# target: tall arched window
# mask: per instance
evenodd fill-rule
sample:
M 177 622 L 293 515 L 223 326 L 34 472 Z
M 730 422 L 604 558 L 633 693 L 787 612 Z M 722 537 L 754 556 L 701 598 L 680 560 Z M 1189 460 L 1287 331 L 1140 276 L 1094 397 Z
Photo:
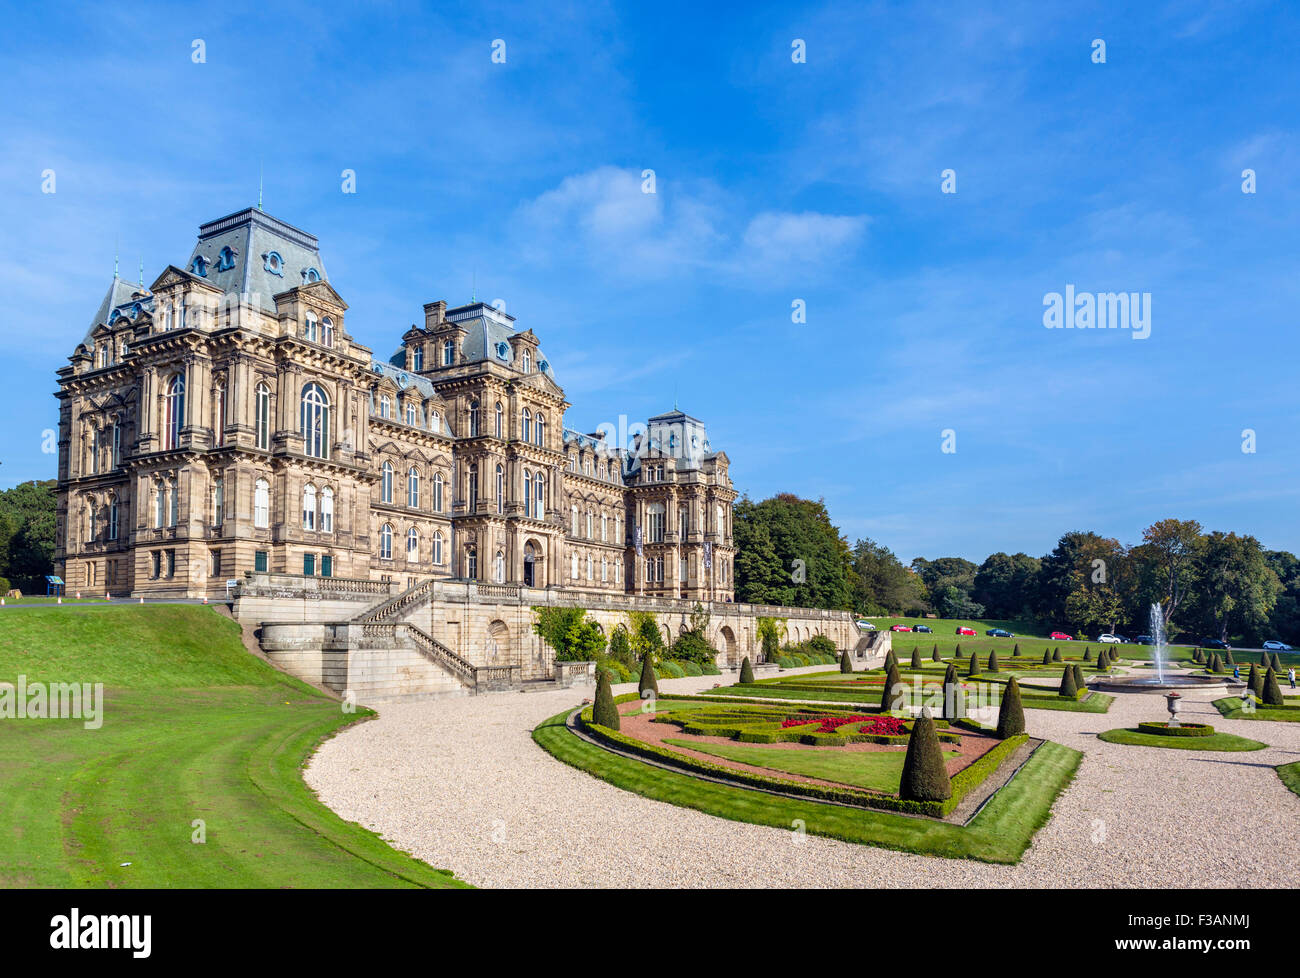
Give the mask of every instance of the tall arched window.
M 503 406 L 501 402 L 497 402 L 495 406 L 495 425 L 494 432 L 496 438 L 501 439 L 503 436 Z
M 107 508 L 107 538 L 110 542 L 118 540 L 119 524 L 119 508 L 116 496 L 110 498 Z
M 432 562 L 436 565 L 441 565 L 443 562 L 443 537 L 441 531 L 435 531 L 432 544 Z
M 454 342 L 450 339 L 443 342 L 443 366 L 450 366 L 454 364 Z
M 539 472 L 535 477 L 535 489 L 534 494 L 535 518 L 540 519 L 544 519 L 545 515 L 544 496 L 544 479 L 543 474 Z
M 334 325 L 332 320 L 329 316 L 322 318 L 322 336 L 323 344 L 327 347 L 332 347 L 334 344 Z
M 526 469 L 522 475 L 524 495 L 524 516 L 529 517 L 533 516 L 532 509 L 532 480 L 531 475 Z
M 543 414 L 538 413 L 536 417 L 535 444 L 540 447 L 545 447 L 545 419 Z
M 422 346 L 417 346 L 412 349 L 412 370 L 416 372 L 421 372 L 424 368 L 424 351 Z
M 321 531 L 327 533 L 333 533 L 334 501 L 334 493 L 332 488 L 326 486 L 321 493 L 320 519 Z
M 522 357 L 522 372 L 528 374 L 531 369 L 531 356 L 529 350 L 524 350 Z
M 477 563 L 477 553 L 473 544 L 466 547 L 465 559 L 466 567 L 466 577 L 473 579 L 477 579 L 478 568 Z
M 475 400 L 469 404 L 469 437 L 477 437 L 479 434 L 479 402 Z
M 380 532 L 380 558 L 386 560 L 391 560 L 392 556 L 392 547 L 393 529 L 390 523 L 386 523 L 382 525 Z
M 174 480 L 170 485 L 167 495 L 168 501 L 168 514 L 167 525 L 170 527 L 176 527 L 178 522 L 179 498 L 179 486 Z
M 594 535 L 594 513 L 589 508 L 586 513 L 586 533 L 585 535 L 587 539 L 592 539 Z
M 441 416 L 439 412 L 435 411 L 430 411 L 430 430 L 435 433 L 441 433 Z
M 218 384 L 214 390 L 214 407 L 213 411 L 214 445 L 219 446 L 224 445 L 225 440 L 226 412 L 226 392 L 224 384 Z
M 531 430 L 531 421 L 532 415 L 528 408 L 524 408 L 522 412 L 522 425 L 521 438 L 526 443 L 530 441 L 532 437 Z
M 390 461 L 385 460 L 381 469 L 381 502 L 391 504 L 393 500 L 393 467 Z
M 174 449 L 179 446 L 180 434 L 183 423 L 186 384 L 183 374 L 176 374 L 169 379 L 166 387 L 163 432 L 164 449 Z
M 494 559 L 494 580 L 498 583 L 504 583 L 505 579 L 505 560 L 503 551 L 497 550 Z
M 433 481 L 433 495 L 432 506 L 434 512 L 443 512 L 443 480 L 440 473 L 435 473 Z
M 309 483 L 303 488 L 302 501 L 302 526 L 304 530 L 315 530 L 316 523 L 317 491 L 314 484 Z
M 154 493 L 154 528 L 163 528 L 166 524 L 166 510 L 167 506 L 166 495 L 166 488 L 164 483 L 160 482 L 155 484 Z
M 270 497 L 270 489 L 269 482 L 264 479 L 258 479 L 255 484 L 253 522 L 255 528 L 265 528 L 269 526 Z
M 264 382 L 257 385 L 255 393 L 255 413 L 256 447 L 261 450 L 269 450 L 270 412 L 270 387 Z
M 391 403 L 390 399 L 387 395 L 383 395 L 380 399 L 379 413 L 381 418 L 386 419 L 391 418 Z
M 318 338 L 318 321 L 314 312 L 308 311 L 305 316 L 304 333 L 304 338 L 312 342 L 316 342 Z
M 418 531 L 415 527 L 411 527 L 408 531 L 407 536 L 407 562 L 418 562 L 419 536 Z
M 418 508 L 420 497 L 420 475 L 418 469 L 413 466 L 408 469 L 408 506 L 411 508 Z
M 306 455 L 317 458 L 328 458 L 329 420 L 329 405 L 328 398 L 323 388 L 319 384 L 311 383 L 304 388 L 301 401 L 300 432 L 304 438 L 304 450 Z
M 496 498 L 496 510 L 498 514 L 504 513 L 504 471 L 502 465 L 498 464 L 496 468 L 495 494 Z
M 470 464 L 468 472 L 468 490 L 469 512 L 472 514 L 477 512 L 478 498 L 478 468 L 477 464 Z

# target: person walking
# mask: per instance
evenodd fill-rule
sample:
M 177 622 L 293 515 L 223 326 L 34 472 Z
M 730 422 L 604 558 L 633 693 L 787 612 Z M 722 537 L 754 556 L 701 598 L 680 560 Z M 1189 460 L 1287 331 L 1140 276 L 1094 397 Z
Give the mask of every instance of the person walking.
M 1296 671 L 1294 665 L 1288 669 L 1288 677 L 1291 689 L 1296 689 Z
M 1233 676 L 1235 681 L 1240 681 L 1240 666 L 1235 664 Z

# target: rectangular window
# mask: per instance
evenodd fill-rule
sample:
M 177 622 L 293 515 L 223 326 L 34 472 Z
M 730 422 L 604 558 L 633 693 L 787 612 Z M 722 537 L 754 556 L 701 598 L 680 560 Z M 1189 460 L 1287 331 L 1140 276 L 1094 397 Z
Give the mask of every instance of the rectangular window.
M 221 575 L 221 553 L 218 549 L 211 551 L 211 572 L 210 576 L 218 579 Z
M 315 576 L 315 555 L 309 553 L 304 555 L 303 562 L 303 573 L 307 576 Z
M 321 576 L 326 577 L 332 577 L 332 555 L 322 555 L 320 565 Z
M 255 551 L 255 572 L 265 573 L 268 568 L 268 555 L 266 551 Z
M 175 551 L 170 549 L 166 551 L 166 576 L 169 578 L 174 577 L 175 573 Z
M 161 551 L 151 551 L 151 578 L 156 579 L 161 575 Z

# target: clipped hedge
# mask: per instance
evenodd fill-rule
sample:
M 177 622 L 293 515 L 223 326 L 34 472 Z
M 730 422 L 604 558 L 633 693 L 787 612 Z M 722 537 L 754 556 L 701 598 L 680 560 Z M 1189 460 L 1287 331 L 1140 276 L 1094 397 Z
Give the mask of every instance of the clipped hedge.
M 1175 728 L 1169 726 L 1167 721 L 1144 721 L 1137 724 L 1139 732 L 1164 736 L 1177 737 L 1195 737 L 1210 736 L 1215 733 L 1215 728 L 1209 724 L 1191 723 L 1184 723 L 1179 727 Z

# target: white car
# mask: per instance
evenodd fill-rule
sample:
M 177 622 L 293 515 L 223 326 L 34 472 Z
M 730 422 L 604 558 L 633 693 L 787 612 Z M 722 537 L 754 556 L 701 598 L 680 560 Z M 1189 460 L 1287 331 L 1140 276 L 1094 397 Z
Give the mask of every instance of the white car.
M 1097 640 L 1099 643 L 1108 644 L 1123 644 L 1123 639 L 1116 635 L 1107 633 L 1099 636 Z
M 1285 643 L 1274 640 L 1263 642 L 1263 650 L 1289 652 L 1294 651 L 1292 647 Z
M 864 630 L 875 631 L 876 627 L 873 623 L 864 620 L 860 620 L 856 622 L 858 629 Z

